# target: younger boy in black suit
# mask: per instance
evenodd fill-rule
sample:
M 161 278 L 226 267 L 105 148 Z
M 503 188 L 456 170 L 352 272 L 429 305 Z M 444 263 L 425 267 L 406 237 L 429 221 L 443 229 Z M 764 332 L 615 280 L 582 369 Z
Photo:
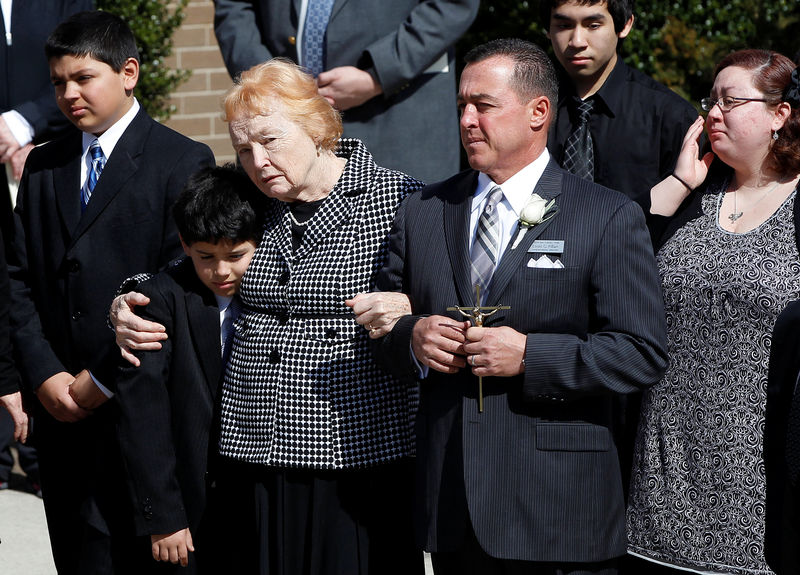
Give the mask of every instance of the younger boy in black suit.
M 162 341 L 162 350 L 136 352 L 140 365 L 135 368 L 123 359 L 116 382 L 116 393 L 121 412 L 118 432 L 134 505 L 137 535 L 149 535 L 154 560 L 188 565 L 190 572 L 211 572 L 208 558 L 216 541 L 204 535 L 210 527 L 206 514 L 206 475 L 208 451 L 216 393 L 223 372 L 224 358 L 232 339 L 232 327 L 240 305 L 235 294 L 263 233 L 263 196 L 244 173 L 228 166 L 205 169 L 192 177 L 172 210 L 187 257 L 172 263 L 169 268 L 135 287 L 151 300 L 147 306 L 137 308 L 138 315 L 165 326 L 168 338 Z
M 61 23 L 48 38 L 45 49 L 58 108 L 79 130 L 33 150 L 27 160 L 20 187 L 15 218 L 16 234 L 10 271 L 12 287 L 12 332 L 18 368 L 24 384 L 38 395 L 36 445 L 39 450 L 41 483 L 54 558 L 59 575 L 78 573 L 137 573 L 137 566 L 128 560 L 134 543 L 132 511 L 127 504 L 118 444 L 115 432 L 117 408 L 112 400 L 117 354 L 113 333 L 106 326 L 107 310 L 118 286 L 128 277 L 143 271 L 155 272 L 180 254 L 180 241 L 168 210 L 191 174 L 214 161 L 210 149 L 152 121 L 132 95 L 139 76 L 138 50 L 131 30 L 119 17 L 107 12 L 80 12 Z

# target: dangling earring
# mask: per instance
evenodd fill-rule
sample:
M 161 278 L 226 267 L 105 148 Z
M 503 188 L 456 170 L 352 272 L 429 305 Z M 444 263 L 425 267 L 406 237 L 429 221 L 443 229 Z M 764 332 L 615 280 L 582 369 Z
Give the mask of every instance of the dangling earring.
M 772 139 L 775 141 L 777 141 L 779 137 L 777 130 L 773 132 Z

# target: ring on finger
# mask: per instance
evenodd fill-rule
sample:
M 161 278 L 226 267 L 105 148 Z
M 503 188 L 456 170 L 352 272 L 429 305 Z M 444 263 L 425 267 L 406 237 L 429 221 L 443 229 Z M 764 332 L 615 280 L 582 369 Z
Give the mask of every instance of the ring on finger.
M 374 329 L 371 323 L 371 322 L 367 324 L 367 327 L 369 331 L 373 331 Z
M 472 355 L 471 358 L 471 363 L 474 368 L 476 365 L 476 355 Z

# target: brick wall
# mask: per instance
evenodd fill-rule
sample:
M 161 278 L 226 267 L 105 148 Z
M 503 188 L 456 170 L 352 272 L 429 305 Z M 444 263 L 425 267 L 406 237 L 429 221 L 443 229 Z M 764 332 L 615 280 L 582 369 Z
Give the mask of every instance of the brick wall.
M 232 83 L 222 60 L 213 30 L 213 2 L 209 0 L 190 0 L 185 10 L 185 20 L 174 36 L 174 51 L 167 63 L 173 68 L 192 70 L 192 75 L 186 83 L 182 84 L 172 96 L 176 111 L 165 124 L 170 127 L 194 139 L 205 143 L 211 147 L 218 163 L 234 160 L 234 153 L 231 147 L 226 124 L 221 119 L 221 97 Z

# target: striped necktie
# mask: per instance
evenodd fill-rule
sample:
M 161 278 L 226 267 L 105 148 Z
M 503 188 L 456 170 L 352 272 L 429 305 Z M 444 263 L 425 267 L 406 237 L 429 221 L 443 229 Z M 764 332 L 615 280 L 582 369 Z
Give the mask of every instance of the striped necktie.
M 325 35 L 334 0 L 308 0 L 306 19 L 303 32 L 302 59 L 303 64 L 316 78 L 324 69 L 325 61 Z
M 471 262 L 471 280 L 473 285 L 481 286 L 481 304 L 485 300 L 489 285 L 499 257 L 500 235 L 499 219 L 497 213 L 496 207 L 503 197 L 501 186 L 495 186 L 490 190 L 480 217 L 470 256 Z
M 91 144 L 89 148 L 89 152 L 91 159 L 87 175 L 86 181 L 81 191 L 81 207 L 83 212 L 85 210 L 105 165 L 106 160 L 97 138 Z

